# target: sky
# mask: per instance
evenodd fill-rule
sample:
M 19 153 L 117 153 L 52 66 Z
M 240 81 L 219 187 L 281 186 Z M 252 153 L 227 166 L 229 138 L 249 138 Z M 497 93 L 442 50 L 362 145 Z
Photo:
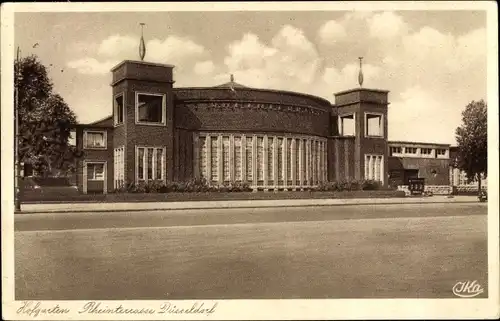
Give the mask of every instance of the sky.
M 334 93 L 357 87 L 358 57 L 363 56 L 364 88 L 389 90 L 388 132 L 390 140 L 429 142 L 455 144 L 455 128 L 461 124 L 461 112 L 469 102 L 487 98 L 487 50 L 486 11 L 305 11 L 301 12 L 237 11 L 233 12 L 149 12 L 15 13 L 15 44 L 21 47 L 21 56 L 35 54 L 48 69 L 56 93 L 60 94 L 76 114 L 79 122 L 86 123 L 106 117 L 112 113 L 111 76 L 110 69 L 124 59 L 139 60 L 140 21 L 146 23 L 144 34 L 147 50 L 145 61 L 174 64 L 175 87 L 196 86 L 214 86 L 229 81 L 230 74 L 234 74 L 235 81 L 248 87 L 290 90 L 316 95 L 334 102 Z

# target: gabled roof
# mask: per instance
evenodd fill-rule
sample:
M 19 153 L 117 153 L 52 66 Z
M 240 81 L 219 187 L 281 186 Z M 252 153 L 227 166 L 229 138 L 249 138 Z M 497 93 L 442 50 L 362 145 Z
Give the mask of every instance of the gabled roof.
M 83 128 L 88 127 L 113 127 L 113 124 L 112 115 L 110 115 L 106 117 L 93 122 L 84 124 L 80 123 L 75 126 L 77 127 Z
M 105 117 L 90 123 L 87 124 L 92 125 L 97 125 L 102 123 L 106 123 L 112 119 L 112 115 L 110 115 Z

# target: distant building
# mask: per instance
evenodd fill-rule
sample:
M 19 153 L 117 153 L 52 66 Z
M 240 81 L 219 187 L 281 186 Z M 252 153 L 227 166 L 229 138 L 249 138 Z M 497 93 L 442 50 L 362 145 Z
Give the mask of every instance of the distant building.
M 316 186 L 327 181 L 372 179 L 379 181 L 384 185 L 404 185 L 410 177 L 425 177 L 427 185 L 450 186 L 450 145 L 406 142 L 387 142 L 388 122 L 387 115 L 388 91 L 360 88 L 337 93 L 334 106 L 325 99 L 307 94 L 285 91 L 251 88 L 236 83 L 232 77 L 230 82 L 214 87 L 174 87 L 173 66 L 139 61 L 124 61 L 112 69 L 112 108 L 110 117 L 88 124 L 79 124 L 76 129 L 76 144 L 83 148 L 85 155 L 78 163 L 77 178 L 79 189 L 84 193 L 99 192 L 111 192 L 125 184 L 151 181 L 180 182 L 202 177 L 212 184 L 247 183 L 255 190 L 298 190 Z

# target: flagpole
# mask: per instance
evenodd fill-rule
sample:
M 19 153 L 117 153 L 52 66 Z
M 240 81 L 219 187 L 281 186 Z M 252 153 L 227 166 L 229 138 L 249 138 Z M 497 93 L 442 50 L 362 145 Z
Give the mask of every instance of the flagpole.
M 19 65 L 20 57 L 20 49 L 18 45 L 16 55 L 16 66 L 15 99 L 14 105 L 15 117 L 15 128 L 14 151 L 14 159 L 15 179 L 14 183 L 15 187 L 15 211 L 21 211 L 20 192 L 20 175 L 19 152 L 19 93 L 20 69 L 20 63 Z

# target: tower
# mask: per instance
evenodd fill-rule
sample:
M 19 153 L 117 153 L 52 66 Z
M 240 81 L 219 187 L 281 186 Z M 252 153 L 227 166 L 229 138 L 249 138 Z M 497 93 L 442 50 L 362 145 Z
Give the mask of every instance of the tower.
M 343 140 L 343 144 L 350 144 L 349 151 L 345 148 L 346 152 L 344 158 L 347 169 L 345 177 L 357 179 L 368 179 L 379 180 L 386 186 L 388 182 L 388 151 L 387 138 L 388 132 L 387 127 L 388 95 L 388 91 L 375 89 L 368 89 L 362 87 L 364 80 L 362 69 L 362 61 L 363 57 L 359 57 L 359 67 L 358 80 L 359 88 L 349 90 L 341 92 L 335 94 L 335 109 L 337 114 L 339 138 Z
M 143 33 L 144 24 L 141 23 L 141 35 L 139 45 L 139 60 L 124 60 L 111 70 L 112 74 L 113 115 L 114 125 L 113 145 L 115 149 L 115 163 L 123 167 L 124 179 L 127 184 L 145 182 L 149 180 L 169 181 L 173 172 L 173 129 L 174 115 L 172 87 L 173 87 L 173 65 L 147 62 L 143 60 L 146 54 L 146 46 Z

